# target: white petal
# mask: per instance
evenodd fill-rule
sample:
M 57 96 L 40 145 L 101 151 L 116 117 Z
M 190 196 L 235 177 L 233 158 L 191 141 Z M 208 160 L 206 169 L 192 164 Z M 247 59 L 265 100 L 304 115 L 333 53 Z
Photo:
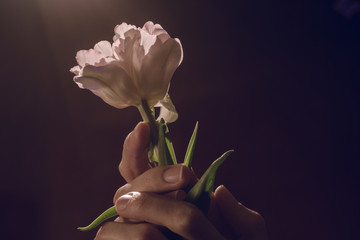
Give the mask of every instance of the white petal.
M 178 116 L 178 114 L 168 94 L 167 93 L 163 100 L 162 100 L 155 106 L 159 106 L 160 108 L 160 113 L 157 120 L 165 119 L 163 120 L 166 121 L 164 122 L 171 123 L 177 120 Z
M 112 56 L 113 54 L 111 43 L 107 41 L 102 41 L 98 42 L 94 47 L 94 50 L 98 51 L 102 53 L 104 57 Z
M 103 57 L 102 53 L 93 49 L 88 49 L 90 50 L 81 50 L 77 52 L 76 59 L 78 63 L 81 67 L 83 67 L 87 65 L 95 65 L 95 63 L 100 62 L 100 61 Z
M 148 53 L 150 49 L 155 43 L 157 39 L 156 35 L 152 35 L 145 31 L 141 31 L 141 40 L 140 45 L 143 46 L 144 50 L 144 55 L 148 54 Z
M 69 71 L 77 75 L 80 73 L 81 69 L 81 67 L 77 65 L 77 66 L 72 67 Z
M 128 75 L 124 69 L 115 62 L 113 62 L 105 66 L 97 67 L 89 65 L 84 68 L 82 72 L 82 78 L 75 78 L 75 81 L 82 84 L 80 87 L 88 89 L 100 97 L 106 102 L 115 107 L 120 108 L 131 105 L 135 106 L 141 103 L 141 99 L 139 95 L 136 87 L 132 79 Z
M 142 97 L 143 98 L 148 100 L 150 105 L 154 104 L 163 98 L 167 92 L 173 74 L 178 66 L 182 56 L 182 48 L 180 44 L 175 40 L 170 38 L 162 45 L 158 39 L 158 43 L 154 44 L 147 55 L 144 57 L 140 74 L 141 84 L 139 91 Z
M 104 101 L 110 105 L 111 105 L 117 108 L 124 108 L 130 106 L 130 105 L 120 99 L 114 91 L 101 81 L 99 79 L 87 77 L 75 77 L 74 80 L 79 87 L 81 88 L 90 90 L 93 93 L 98 96 Z
M 180 40 L 177 38 L 173 39 L 176 41 L 177 41 L 180 47 L 181 51 L 181 56 L 179 61 L 178 66 L 182 63 L 183 59 L 183 50 Z
M 163 43 L 169 38 L 170 38 L 169 34 L 164 30 L 160 24 L 154 24 L 153 22 L 149 21 L 145 23 L 142 29 L 146 31 L 147 32 L 152 35 L 156 35 L 161 41 Z
M 142 29 L 146 31 L 151 34 L 152 34 L 152 30 L 154 27 L 154 23 L 152 21 L 148 21 L 143 25 Z
M 144 56 L 144 49 L 141 45 L 141 35 L 140 30 L 129 30 L 125 35 L 125 39 L 118 39 L 113 43 L 114 54 L 119 63 L 127 71 L 128 75 L 132 77 L 138 85 L 139 74 Z
M 125 51 L 123 41 L 124 43 L 124 39 L 117 39 L 113 42 L 112 46 L 112 48 L 115 58 L 118 60 L 122 60 L 121 57 L 121 53 Z
M 123 22 L 122 24 L 118 25 L 116 25 L 114 29 L 115 35 L 113 41 L 114 41 L 119 38 L 125 39 L 125 33 L 132 29 L 137 29 L 136 26 L 128 24 Z

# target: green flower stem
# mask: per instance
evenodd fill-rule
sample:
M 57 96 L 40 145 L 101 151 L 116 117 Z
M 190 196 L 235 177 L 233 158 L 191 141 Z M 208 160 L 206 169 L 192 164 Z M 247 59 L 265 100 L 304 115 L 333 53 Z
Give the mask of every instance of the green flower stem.
M 148 100 L 142 100 L 140 105 L 137 106 L 140 113 L 145 123 L 146 121 L 150 126 L 151 133 L 150 139 L 151 137 L 151 142 L 153 145 L 154 146 L 156 145 L 158 141 L 158 137 L 159 127 L 157 122 L 156 121 L 152 111 L 147 101 Z
M 158 165 L 160 166 L 164 166 L 169 165 L 167 159 L 166 149 L 166 145 L 164 129 L 164 123 L 160 123 L 158 135 L 158 142 L 157 146 L 158 152 Z
M 110 218 L 114 217 L 118 215 L 116 211 L 115 206 L 113 206 L 111 207 L 105 211 L 99 216 L 91 223 L 88 226 L 84 227 L 78 227 L 79 230 L 84 231 L 88 231 L 96 227 L 102 223 L 104 221 Z

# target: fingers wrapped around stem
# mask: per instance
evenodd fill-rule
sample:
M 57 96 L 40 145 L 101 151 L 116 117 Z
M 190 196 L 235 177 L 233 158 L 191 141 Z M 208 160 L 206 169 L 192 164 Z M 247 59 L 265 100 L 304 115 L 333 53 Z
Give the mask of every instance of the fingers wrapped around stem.
M 122 217 L 139 219 L 156 225 L 164 226 L 173 232 L 178 234 L 186 239 L 205 239 L 209 240 L 214 239 L 218 240 L 223 238 L 213 225 L 208 220 L 198 208 L 190 203 L 169 198 L 168 197 L 156 194 L 143 192 L 130 192 L 124 195 L 123 195 L 116 200 L 115 205 L 117 213 Z

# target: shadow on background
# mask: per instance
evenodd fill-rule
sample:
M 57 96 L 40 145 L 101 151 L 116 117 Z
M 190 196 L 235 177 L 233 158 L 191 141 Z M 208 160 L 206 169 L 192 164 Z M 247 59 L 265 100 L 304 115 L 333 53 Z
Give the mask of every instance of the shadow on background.
M 175 74 L 171 85 L 170 94 L 180 115 L 179 121 L 169 125 L 179 160 L 183 155 L 196 120 L 200 122 L 198 143 L 195 154 L 194 167 L 201 174 L 209 164 L 226 150 L 234 148 L 235 152 L 224 164 L 217 177 L 217 184 L 225 184 L 243 204 L 260 212 L 265 218 L 271 239 L 353 239 L 359 227 L 359 90 L 360 16 L 357 12 L 357 1 L 237 1 L 198 1 L 62 0 L 0 1 L 1 51 L 0 69 L 2 80 L 1 105 L 0 198 L 2 208 L 1 233 L 5 239 L 92 239 L 96 232 L 80 233 L 75 228 L 84 224 L 112 204 L 113 193 L 124 183 L 116 168 L 121 158 L 122 142 L 140 119 L 135 108 L 118 110 L 107 105 L 87 91 L 79 89 L 72 81 L 72 75 L 68 70 L 76 64 L 74 56 L 78 50 L 91 48 L 98 40 L 112 40 L 114 25 L 124 22 L 142 26 L 148 19 L 161 24 L 172 36 L 180 38 L 184 49 L 184 61 Z

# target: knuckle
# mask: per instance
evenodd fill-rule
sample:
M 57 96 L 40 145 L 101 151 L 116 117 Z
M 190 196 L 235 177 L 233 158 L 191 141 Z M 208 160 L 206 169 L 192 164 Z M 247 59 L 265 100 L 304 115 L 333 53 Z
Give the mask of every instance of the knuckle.
M 124 194 L 127 194 L 125 193 L 129 192 L 130 188 L 130 185 L 129 184 L 125 184 L 125 185 L 119 188 L 116 192 L 113 199 L 113 203 L 115 204 L 118 198 Z
M 200 223 L 203 217 L 203 216 L 199 209 L 197 208 L 193 205 L 189 203 L 183 202 L 183 206 L 176 211 L 174 215 L 175 220 L 174 221 L 174 226 L 173 226 L 177 231 L 178 232 L 189 234 L 193 233 L 196 229 L 196 225 Z
M 132 192 L 127 192 L 126 194 L 120 195 L 122 196 L 115 201 L 115 207 L 118 203 L 118 201 L 122 201 L 121 200 L 124 195 L 127 200 L 126 206 L 126 212 L 138 214 L 142 212 L 138 210 L 140 210 L 144 207 L 145 207 L 148 197 L 147 198 L 147 193 L 142 193 L 134 191 Z
M 132 208 L 139 209 L 141 209 L 146 203 L 146 198 L 147 200 L 146 194 L 137 192 L 133 192 L 132 195 L 133 195 L 131 201 L 130 200 Z

